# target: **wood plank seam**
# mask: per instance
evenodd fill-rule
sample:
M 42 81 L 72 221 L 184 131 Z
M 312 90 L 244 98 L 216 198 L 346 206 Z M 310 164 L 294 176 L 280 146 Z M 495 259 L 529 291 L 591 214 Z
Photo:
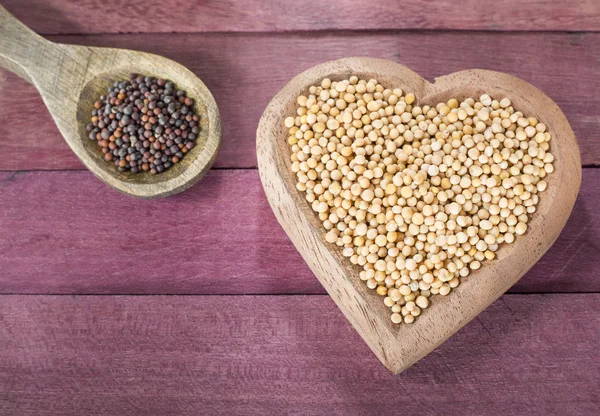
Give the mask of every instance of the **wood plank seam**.
M 303 35 L 274 34 L 270 35 L 203 34 L 189 35 L 170 34 L 164 35 L 52 36 L 54 41 L 99 46 L 132 48 L 165 55 L 185 65 L 201 77 L 214 94 L 219 105 L 224 127 L 221 148 L 214 167 L 257 167 L 254 132 L 261 114 L 270 99 L 277 90 L 300 71 L 323 61 L 348 55 L 348 42 L 369 55 L 401 62 L 431 80 L 445 72 L 451 72 L 473 67 L 496 70 L 513 74 L 535 85 L 554 99 L 565 112 L 578 138 L 584 165 L 600 165 L 600 148 L 595 141 L 596 133 L 600 128 L 596 82 L 600 77 L 600 34 L 539 33 L 469 32 L 429 32 L 397 35 L 386 33 Z M 0 170 L 82 168 L 82 164 L 67 146 L 47 113 L 41 110 L 43 102 L 35 90 L 25 82 L 6 72 L 0 72 L 0 120 L 11 120 L 0 125 L 0 144 L 5 152 L 0 161 Z M 283 60 L 279 58 L 292 49 L 296 51 L 295 60 Z M 535 50 L 537 54 L 535 60 L 529 55 Z M 312 46 L 316 42 L 322 46 L 316 49 Z M 496 56 L 509 57 L 500 61 Z M 445 59 L 431 59 L 442 55 Z M 481 49 L 489 52 L 481 55 Z
M 87 172 L 0 172 L 0 293 L 237 293 L 324 293 L 323 289 L 278 225 L 268 205 L 255 170 L 211 170 L 204 181 L 165 205 L 157 201 L 136 201 L 106 188 Z M 511 289 L 515 292 L 600 292 L 600 247 L 596 237 L 600 232 L 600 211 L 595 209 L 600 200 L 600 169 L 584 169 L 582 189 L 573 214 L 554 246 L 527 275 Z M 135 232 L 127 241 L 119 229 L 143 229 L 144 222 L 157 220 L 168 209 L 171 216 L 184 219 L 180 226 L 169 228 L 161 239 L 149 239 Z M 559 276 L 554 274 L 570 257 L 574 258 L 568 271 Z M 170 269 L 170 264 L 178 264 L 176 272 Z M 114 216 L 98 214 L 110 210 Z
M 301 1 L 289 1 L 282 5 L 278 0 L 237 2 L 233 0 L 224 0 L 217 2 L 196 2 L 192 9 L 174 6 L 178 2 L 154 0 L 133 0 L 128 2 L 128 7 L 137 11 L 132 15 L 121 13 L 119 0 L 107 0 L 100 3 L 86 0 L 74 3 L 63 0 L 4 0 L 5 6 L 41 33 L 117 33 L 157 31 L 166 32 L 177 30 L 184 32 L 283 32 L 297 30 L 342 29 L 445 29 L 498 31 L 519 29 L 531 31 L 548 30 L 595 31 L 600 30 L 600 5 L 592 0 L 554 0 L 550 2 L 539 0 L 520 2 L 513 0 L 464 0 L 460 8 L 451 0 L 441 0 L 434 3 L 423 0 L 407 2 L 368 2 L 353 0 L 343 0 L 336 2 L 317 0 L 308 7 Z M 157 26 L 151 16 L 162 15 L 161 24 Z M 115 14 L 119 14 L 119 19 L 108 19 Z

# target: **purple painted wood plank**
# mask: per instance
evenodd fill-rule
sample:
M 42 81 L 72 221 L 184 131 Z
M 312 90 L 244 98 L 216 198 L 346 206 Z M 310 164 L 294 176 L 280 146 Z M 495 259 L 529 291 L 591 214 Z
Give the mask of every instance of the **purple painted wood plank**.
M 0 293 L 10 293 L 207 294 L 256 294 L 325 293 L 278 225 L 264 196 L 256 170 L 211 171 L 203 181 L 183 194 L 163 200 L 152 201 L 133 199 L 108 188 L 87 172 L 58 172 L 0 173 Z M 600 292 L 600 244 L 600 211 L 596 208 L 600 202 L 600 169 L 584 169 L 582 190 L 571 217 L 557 242 L 542 259 L 512 290 L 518 292 Z
M 402 414 L 550 415 L 594 415 L 599 407 L 600 362 L 597 358 L 600 339 L 600 294 L 564 295 L 505 295 L 431 354 L 399 376 L 393 376 L 385 370 L 327 296 L 193 297 L 166 296 L 136 297 L 102 296 L 1 296 L 0 301 L 0 413 L 8 415 L 199 415 L 264 414 L 339 415 L 396 414 L 401 409 Z
M 313 0 L 308 8 L 305 2 L 294 0 L 247 0 L 243 2 L 231 0 L 221 0 L 216 2 L 169 0 L 106 0 L 99 2 L 91 0 L 79 0 L 75 2 L 64 0 L 4 0 L 4 5 L 25 23 L 41 33 L 93 33 L 138 32 L 275 31 L 340 29 L 345 30 L 390 29 L 447 29 L 543 31 L 554 30 L 583 31 L 600 31 L 600 5 L 593 0 L 532 0 L 525 2 L 514 0 L 464 0 L 459 6 L 453 0 L 438 0 L 434 2 L 423 0 L 376 2 L 368 2 L 356 0 L 341 0 L 334 2 L 323 0 Z
M 257 34 L 235 34 L 68 36 L 52 37 L 55 41 L 136 49 L 165 55 L 189 67 L 204 80 L 215 96 L 221 112 L 223 124 L 222 146 L 215 167 L 256 167 L 255 133 L 259 118 L 272 96 L 290 79 L 303 70 L 321 62 L 354 54 L 390 59 L 405 64 L 429 79 L 452 72 L 472 68 L 482 68 L 508 72 L 532 83 L 544 91 L 558 103 L 567 115 L 579 140 L 583 164 L 600 164 L 600 148 L 596 139 L 600 124 L 597 81 L 600 77 L 600 34 L 532 33 L 469 33 L 447 32 L 436 33 L 389 32 L 379 33 Z M 0 162 L 0 170 L 42 170 L 81 169 L 82 165 L 64 142 L 33 87 L 7 72 L 0 72 L 0 148 L 4 149 Z M 293 50 L 295 59 L 282 59 Z

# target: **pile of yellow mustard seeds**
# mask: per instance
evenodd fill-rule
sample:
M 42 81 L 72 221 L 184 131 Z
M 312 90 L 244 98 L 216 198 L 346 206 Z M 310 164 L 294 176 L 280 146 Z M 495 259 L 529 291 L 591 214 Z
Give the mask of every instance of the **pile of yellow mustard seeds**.
M 431 295 L 447 295 L 472 271 L 480 268 L 484 260 L 492 260 L 502 242 L 510 243 L 526 232 L 530 214 L 535 212 L 539 193 L 547 188 L 546 175 L 553 172 L 553 158 L 549 146 L 551 135 L 544 124 L 515 110 L 508 98 L 497 100 L 485 95 L 460 102 L 455 99 L 432 106 L 415 104 L 415 95 L 396 89 L 387 89 L 374 79 L 364 80 L 354 76 L 342 81 L 323 79 L 320 85 L 309 87 L 309 96 L 298 96 L 296 115 L 287 117 L 284 122 L 289 131 L 288 143 L 291 147 L 291 169 L 297 176 L 297 189 L 303 192 L 325 227 L 327 242 L 337 245 L 352 263 L 363 267 L 359 277 L 384 298 L 383 303 L 391 309 L 391 320 L 395 323 L 412 323 L 429 304 Z

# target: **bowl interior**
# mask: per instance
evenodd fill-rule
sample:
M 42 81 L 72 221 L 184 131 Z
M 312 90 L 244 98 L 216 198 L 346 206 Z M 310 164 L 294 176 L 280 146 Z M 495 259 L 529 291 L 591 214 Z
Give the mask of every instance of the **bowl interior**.
M 127 183 L 140 184 L 160 184 L 171 180 L 180 176 L 190 168 L 194 163 L 205 151 L 210 130 L 209 124 L 216 121 L 210 119 L 207 109 L 205 92 L 198 86 L 198 80 L 193 77 L 185 77 L 168 70 L 155 66 L 150 69 L 144 69 L 128 67 L 114 69 L 98 75 L 89 81 L 82 90 L 79 99 L 76 116 L 80 140 L 87 154 L 98 168 L 113 178 Z M 158 78 L 163 78 L 173 82 L 177 89 L 185 90 L 188 97 L 194 99 L 193 112 L 199 116 L 199 126 L 200 130 L 193 149 L 184 155 L 180 162 L 159 174 L 152 174 L 143 171 L 138 173 L 124 172 L 119 172 L 113 162 L 105 162 L 101 149 L 96 140 L 89 139 L 89 133 L 86 129 L 92 116 L 93 104 L 102 95 L 106 95 L 110 86 L 116 81 L 122 81 L 129 80 L 129 73 L 138 73 L 145 76 L 152 76 Z
M 578 157 L 569 159 L 564 153 L 573 152 L 573 143 L 577 152 L 576 144 L 569 135 L 572 131 L 561 128 L 563 119 L 555 125 L 551 107 L 540 106 L 539 100 L 530 95 L 520 93 L 510 86 L 487 82 L 477 84 L 471 83 L 450 87 L 429 83 L 410 71 L 401 74 L 393 71 L 383 71 L 379 68 L 371 70 L 363 66 L 360 70 L 349 68 L 327 72 L 323 64 L 314 71 L 308 70 L 289 83 L 279 95 L 281 110 L 276 116 L 274 131 L 278 168 L 288 192 L 292 195 L 310 223 L 318 232 L 322 241 L 336 258 L 345 275 L 339 278 L 347 278 L 359 294 L 369 303 L 381 324 L 395 337 L 401 337 L 409 331 L 421 332 L 433 319 L 432 309 L 461 306 L 470 299 L 478 297 L 494 299 L 515 282 L 510 282 L 500 290 L 503 284 L 491 285 L 495 293 L 477 293 L 487 289 L 488 283 L 484 281 L 499 271 L 499 262 L 510 257 L 518 243 L 526 244 L 536 240 L 536 236 L 543 232 L 545 218 L 549 214 L 565 171 L 577 172 Z M 310 85 L 317 85 L 325 76 L 335 81 L 346 79 L 353 74 L 364 79 L 376 78 L 385 88 L 401 88 L 406 92 L 414 92 L 418 105 L 433 105 L 451 98 L 463 100 L 469 97 L 476 98 L 485 93 L 499 99 L 505 97 L 510 98 L 515 108 L 528 116 L 535 116 L 547 125 L 553 135 L 551 150 L 555 157 L 555 172 L 545 178 L 549 187 L 540 197 L 536 212 L 531 216 L 528 232 L 510 244 L 503 243 L 497 253 L 497 259 L 483 261 L 481 269 L 460 280 L 461 284 L 447 296 L 432 295 L 430 307 L 411 325 L 396 325 L 391 322 L 389 309 L 383 303 L 383 297 L 368 289 L 358 276 L 362 268 L 342 256 L 340 248 L 325 241 L 325 231 L 318 217 L 305 198 L 305 194 L 295 189 L 296 177 L 290 168 L 290 148 L 287 142 L 287 129 L 284 125 L 284 118 L 296 114 L 296 97 L 302 94 L 307 96 Z M 530 261 L 511 265 L 522 268 L 519 277 L 540 257 L 548 247 L 540 242 L 527 248 L 531 253 Z M 476 304 L 472 312 L 473 316 L 487 305 Z M 467 321 L 452 323 L 449 328 L 463 325 Z

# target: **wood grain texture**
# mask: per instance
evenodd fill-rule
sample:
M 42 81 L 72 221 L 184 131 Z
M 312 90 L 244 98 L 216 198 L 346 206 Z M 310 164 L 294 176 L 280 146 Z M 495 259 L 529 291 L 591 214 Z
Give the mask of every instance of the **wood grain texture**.
M 343 415 L 398 414 L 438 415 L 442 414 L 505 415 L 593 415 L 599 407 L 600 362 L 597 358 L 600 335 L 600 294 L 580 295 L 505 295 L 430 355 L 400 376 L 393 376 L 380 365 L 327 296 L 194 297 L 36 296 L 4 296 L 0 298 L 0 371 L 0 414 L 26 416 L 61 415 L 211 415 L 254 414 Z
M 357 0 L 343 0 L 334 2 L 322 0 L 311 1 L 309 8 L 305 2 L 297 0 L 248 0 L 241 2 L 233 0 L 208 1 L 156 0 L 129 0 L 126 7 L 120 0 L 107 0 L 100 2 L 85 0 L 74 2 L 66 0 L 4 0 L 6 7 L 38 32 L 46 34 L 69 33 L 194 32 L 236 32 L 314 30 L 422 29 L 552 31 L 557 30 L 580 31 L 600 31 L 600 5 L 594 0 L 533 0 L 526 2 L 515 0 L 468 0 L 461 2 L 460 8 L 453 0 L 440 0 L 433 2 L 425 0 L 394 0 L 386 2 L 368 2 Z
M 187 189 L 203 177 L 214 161 L 220 144 L 221 126 L 219 112 L 213 96 L 202 81 L 185 67 L 163 57 L 131 50 L 68 45 L 48 41 L 30 30 L 0 6 L 0 65 L 33 84 L 41 96 L 56 126 L 71 149 L 84 165 L 102 181 L 121 192 L 137 197 L 150 198 L 169 196 Z M 86 127 L 89 123 L 94 104 L 116 80 L 126 79 L 130 73 L 139 73 L 173 81 L 177 87 L 186 91 L 188 97 L 194 100 L 193 110 L 200 118 L 199 125 L 200 131 L 195 141 L 195 147 L 177 164 L 162 174 L 119 172 L 113 163 L 105 161 L 96 142 L 90 141 Z
M 261 188 L 257 170 L 238 170 L 234 171 L 211 171 L 202 182 L 185 193 L 165 201 L 138 201 L 113 192 L 94 179 L 88 172 L 66 172 L 0 173 L 0 293 L 31 293 L 182 294 L 321 294 L 325 292 L 275 220 Z M 569 221 L 556 243 L 532 270 L 513 287 L 514 292 L 600 292 L 600 245 L 597 240 L 600 230 L 600 187 L 600 169 L 584 169 L 583 182 L 579 198 Z M 147 224 L 158 224 L 169 220 L 172 225 L 159 232 Z
M 366 56 L 385 58 L 401 62 L 430 80 L 444 74 L 470 68 L 490 69 L 509 73 L 530 82 L 550 96 L 566 114 L 578 138 L 584 165 L 600 164 L 600 147 L 596 138 L 600 127 L 600 108 L 597 98 L 600 93 L 597 81 L 600 77 L 600 34 L 528 33 L 391 32 L 381 33 L 262 34 L 199 34 L 80 36 L 58 36 L 50 39 L 60 42 L 135 49 L 160 54 L 179 62 L 188 67 L 203 80 L 215 96 L 220 109 L 223 125 L 223 141 L 215 167 L 256 167 L 254 132 L 261 114 L 271 97 L 288 81 L 302 70 L 327 60 L 360 53 Z M 0 145 L 5 156 L 0 159 L 0 170 L 83 169 L 82 165 L 63 140 L 48 114 L 43 109 L 43 104 L 35 89 L 11 74 L 0 72 Z M 293 50 L 293 59 L 288 58 Z

